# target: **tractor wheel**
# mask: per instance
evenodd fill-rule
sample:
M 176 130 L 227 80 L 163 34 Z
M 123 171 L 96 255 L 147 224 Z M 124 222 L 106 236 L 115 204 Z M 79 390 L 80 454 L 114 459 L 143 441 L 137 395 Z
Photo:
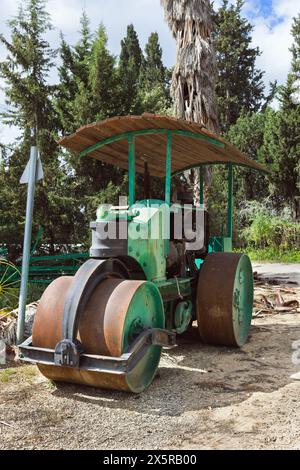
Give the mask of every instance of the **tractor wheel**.
M 21 274 L 18 268 L 14 264 L 3 259 L 0 259 L 0 311 L 11 310 L 15 309 L 18 305 Z
M 127 351 L 131 344 L 142 331 L 149 328 L 164 328 L 164 313 L 162 300 L 159 292 L 155 285 L 147 281 L 123 279 L 111 276 L 100 282 L 91 294 L 80 319 L 77 338 L 82 343 L 85 354 L 119 357 Z M 40 371 L 49 379 L 61 382 L 70 382 L 102 388 L 127 391 L 138 393 L 147 388 L 151 383 L 155 375 L 161 355 L 161 346 L 152 345 L 144 356 L 130 372 L 120 373 L 89 371 L 66 367 L 51 366 L 38 364 Z M 62 325 L 64 306 L 67 293 L 75 279 L 71 277 L 62 277 L 55 280 L 45 291 L 40 301 L 34 322 L 32 343 L 34 347 L 48 348 L 53 349 L 62 338 Z
M 253 275 L 251 263 L 249 258 L 246 254 L 224 253 L 212 253 L 207 255 L 199 273 L 196 304 L 198 327 L 201 339 L 206 343 L 220 345 L 241 347 L 246 342 L 251 324 L 253 304 Z

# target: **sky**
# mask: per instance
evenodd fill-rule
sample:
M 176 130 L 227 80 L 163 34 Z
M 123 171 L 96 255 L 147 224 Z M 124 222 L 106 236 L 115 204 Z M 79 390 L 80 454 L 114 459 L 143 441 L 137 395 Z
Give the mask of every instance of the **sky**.
M 112 53 L 118 56 L 120 49 L 120 41 L 125 36 L 127 24 L 133 23 L 138 34 L 142 47 L 144 47 L 151 32 L 158 31 L 163 52 L 164 65 L 170 66 L 174 64 L 176 56 L 176 46 L 168 27 L 165 22 L 160 0 L 48 0 L 48 8 L 54 28 L 49 34 L 47 38 L 53 48 L 57 48 L 59 44 L 59 35 L 61 30 L 68 42 L 73 44 L 77 41 L 81 14 L 84 9 L 91 20 L 91 29 L 96 30 L 101 21 L 106 27 L 109 39 L 109 47 Z M 248 18 L 254 27 L 253 34 L 253 45 L 259 47 L 262 53 L 257 62 L 257 67 L 265 71 L 264 80 L 267 86 L 270 81 L 277 80 L 279 84 L 284 82 L 288 73 L 291 59 L 291 55 L 289 51 L 292 41 L 290 33 L 292 18 L 300 12 L 300 0 L 246 0 L 243 10 L 244 15 Z M 1 0 L 0 32 L 6 36 L 10 33 L 6 23 L 17 11 L 19 0 Z M 1 125 L 0 130 L 0 142 L 7 144 L 12 142 L 18 133 L 16 129 Z M 0 79 L 0 111 L 4 109 L 5 98 L 3 88 L 3 83 Z M 0 45 L 0 61 L 5 59 L 6 53 L 5 48 Z M 51 83 L 56 81 L 56 75 L 54 71 L 50 78 Z M 214 0 L 215 7 L 220 6 L 221 0 Z M 229 0 L 231 4 L 234 0 Z

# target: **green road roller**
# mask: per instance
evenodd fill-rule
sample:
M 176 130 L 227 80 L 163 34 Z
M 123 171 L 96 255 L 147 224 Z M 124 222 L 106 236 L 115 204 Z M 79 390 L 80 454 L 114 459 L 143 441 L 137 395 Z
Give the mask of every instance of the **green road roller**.
M 96 220 L 91 222 L 91 240 L 90 257 L 73 276 L 65 276 L 55 279 L 46 289 L 38 305 L 31 337 L 19 346 L 23 361 L 35 363 L 46 377 L 58 382 L 68 382 L 137 393 L 146 389 L 153 381 L 159 364 L 162 348 L 176 346 L 176 336 L 186 332 L 195 321 L 199 332 L 199 342 L 230 347 L 242 347 L 247 339 L 251 322 L 253 303 L 253 276 L 251 264 L 247 254 L 232 253 L 232 216 L 234 167 L 243 166 L 260 171 L 266 171 L 261 165 L 249 158 L 223 139 L 209 132 L 198 124 L 165 116 L 144 114 L 140 116 L 116 117 L 82 127 L 74 134 L 63 138 L 59 144 L 83 158 L 92 158 L 128 171 L 128 193 L 121 198 L 119 205 L 103 204 L 98 208 Z M 227 168 L 228 190 L 227 227 L 225 236 L 211 236 L 209 215 L 203 204 L 204 192 L 204 169 L 205 165 L 222 165 Z M 196 206 L 193 202 L 193 193 L 172 183 L 190 170 L 196 168 L 200 175 L 200 201 Z M 164 199 L 154 198 L 158 180 L 163 183 Z M 144 195 L 137 200 L 136 193 Z

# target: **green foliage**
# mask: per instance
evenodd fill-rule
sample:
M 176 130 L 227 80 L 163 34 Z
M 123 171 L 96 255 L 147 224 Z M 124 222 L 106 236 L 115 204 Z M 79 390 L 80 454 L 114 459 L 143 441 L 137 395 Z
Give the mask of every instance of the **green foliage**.
M 254 113 L 242 113 L 235 124 L 231 126 L 226 135 L 227 139 L 240 150 L 255 160 L 262 164 L 266 163 L 264 156 L 264 140 L 266 124 L 272 111 L 267 108 L 264 112 Z M 247 200 L 257 199 L 262 200 L 269 195 L 269 184 L 273 176 L 268 174 L 253 171 L 243 168 L 235 168 L 235 207 L 238 215 L 240 209 Z
M 243 235 L 246 242 L 250 247 L 261 249 L 268 248 L 272 248 L 280 252 L 283 251 L 288 251 L 300 246 L 300 223 L 292 222 L 288 216 L 285 217 L 276 215 L 266 205 L 255 202 L 247 204 L 243 212 L 243 214 L 249 224 L 243 231 Z
M 79 40 L 74 47 L 67 44 L 61 33 L 61 42 L 59 50 L 61 63 L 58 69 L 59 79 L 54 101 L 55 108 L 58 115 L 61 129 L 63 133 L 75 131 L 77 127 L 89 121 L 90 117 L 89 105 L 91 94 L 88 87 L 89 83 L 89 64 L 92 47 L 92 37 L 89 24 L 89 20 L 85 12 L 84 12 L 81 18 L 81 27 Z
M 243 0 L 237 0 L 235 5 L 228 5 L 228 0 L 224 0 L 216 15 L 215 19 L 216 25 L 214 36 L 214 43 L 216 51 L 217 65 L 218 75 L 217 73 L 216 91 L 219 114 L 220 124 L 222 131 L 227 131 L 231 125 L 235 123 L 243 110 L 250 112 L 255 112 L 260 109 L 263 98 L 264 85 L 262 81 L 263 73 L 255 67 L 255 63 L 260 54 L 259 49 L 251 47 L 253 26 L 242 15 L 241 10 L 244 4 Z
M 300 263 L 300 250 L 296 248 L 289 250 L 279 250 L 273 247 L 268 247 L 270 248 L 258 249 L 253 250 L 246 248 L 246 252 L 252 261 L 267 262 L 296 263 Z M 242 252 L 245 252 L 244 248 Z
M 97 120 L 116 115 L 148 112 L 171 114 L 170 86 L 171 72 L 163 65 L 162 52 L 157 32 L 150 35 L 143 54 L 134 25 L 128 25 L 126 37 L 122 40 L 119 59 L 113 56 L 108 49 L 106 29 L 101 24 L 95 34 L 91 32 L 88 16 L 83 12 L 78 41 L 72 45 L 67 43 L 62 33 L 59 51 L 58 84 L 49 86 L 49 74 L 54 68 L 55 55 L 45 38 L 51 27 L 44 0 L 26 0 L 10 24 L 10 38 L 0 37 L 8 52 L 7 58 L 0 66 L 0 75 L 5 80 L 8 109 L 1 117 L 3 122 L 18 126 L 22 131 L 20 139 L 10 148 L 1 146 L 2 156 L 0 160 L 0 242 L 9 244 L 9 256 L 15 259 L 21 254 L 24 225 L 26 186 L 19 186 L 19 179 L 29 158 L 31 126 L 38 125 L 38 141 L 45 174 L 44 180 L 37 185 L 35 204 L 33 238 L 40 224 L 44 229 L 43 243 L 49 254 L 59 250 L 62 245 L 82 243 L 87 247 L 89 243 L 88 221 L 94 219 L 97 206 L 104 202 L 118 203 L 118 196 L 127 193 L 127 172 L 101 162 L 58 149 L 56 142 L 60 136 L 74 132 L 78 127 Z M 299 218 L 300 151 L 299 147 L 300 109 L 295 99 L 300 72 L 300 24 L 299 15 L 293 22 L 292 31 L 293 37 L 291 69 L 285 85 L 279 88 L 280 109 L 276 111 L 268 108 L 277 87 L 273 83 L 269 96 L 265 97 L 261 71 L 256 68 L 256 60 L 261 52 L 251 46 L 252 25 L 241 14 L 243 2 L 239 0 L 232 6 L 225 0 L 216 14 L 215 46 L 217 53 L 218 76 L 216 89 L 219 108 L 221 129 L 227 139 L 258 162 L 266 163 L 272 171 L 271 175 L 235 168 L 234 235 L 237 244 L 247 243 L 255 249 L 270 253 L 292 253 L 292 245 L 298 242 L 298 225 L 282 214 L 289 208 L 289 214 L 295 219 Z M 226 233 L 227 174 L 225 169 L 214 167 L 212 184 L 207 197 L 212 235 Z M 153 197 L 163 197 L 164 189 L 162 180 L 152 179 Z M 255 209 L 255 217 L 247 215 L 255 198 L 262 201 L 262 208 Z M 137 197 L 142 198 L 143 177 L 137 174 Z M 270 194 L 266 210 L 264 200 Z
M 164 66 L 162 60 L 162 50 L 159 41 L 158 33 L 152 33 L 149 38 L 145 48 L 145 56 L 143 60 L 140 73 L 138 97 L 139 113 L 145 112 L 161 114 L 168 114 L 171 105 L 168 78 L 168 71 Z
M 294 41 L 293 45 L 291 49 L 293 58 L 292 59 L 291 70 L 289 74 L 285 85 L 279 88 L 279 93 L 280 109 L 269 113 L 264 134 L 264 159 L 271 164 L 273 171 L 272 183 L 270 189 L 279 206 L 283 207 L 286 203 L 292 208 L 294 220 L 300 218 L 300 169 L 299 165 L 300 159 L 300 99 L 295 100 L 294 93 L 299 86 L 300 72 L 300 14 L 294 20 L 292 30 Z
M 134 113 L 135 109 L 138 104 L 138 88 L 141 68 L 143 57 L 137 34 L 132 24 L 127 27 L 127 35 L 121 42 L 121 48 L 118 71 L 120 86 L 120 111 L 122 115 L 126 115 Z
M 92 115 L 94 119 L 99 120 L 113 116 L 115 113 L 114 96 L 117 84 L 117 79 L 115 65 L 115 59 L 108 50 L 107 45 L 107 37 L 104 25 L 102 23 L 99 28 L 96 36 L 93 42 L 91 56 L 89 63 L 89 83 L 90 93 L 89 102 L 86 107 Z
M 10 107 L 9 111 L 2 114 L 3 122 L 16 125 L 23 129 L 33 128 L 36 124 L 39 129 L 48 127 L 50 123 L 54 127 L 52 108 L 49 97 L 53 89 L 47 82 L 48 75 L 53 63 L 54 53 L 47 42 L 43 37 L 51 27 L 48 13 L 46 12 L 44 0 L 27 0 L 24 8 L 20 5 L 17 16 L 9 22 L 11 33 L 11 40 L 9 41 L 1 33 L 0 41 L 6 48 L 8 52 L 7 59 L 0 64 L 0 73 L 6 84 L 6 95 L 7 103 Z
M 22 130 L 22 136 L 18 145 L 14 147 L 12 152 L 4 155 L 4 165 L 0 168 L 1 178 L 5 180 L 5 184 L 0 189 L 0 195 L 2 202 L 0 212 L 1 217 L 0 240 L 15 247 L 21 243 L 24 227 L 24 221 L 26 193 L 26 186 L 19 186 L 19 180 L 28 160 L 31 142 L 30 135 L 30 128 L 37 127 L 37 140 L 44 169 L 44 181 L 37 185 L 35 201 L 34 224 L 44 226 L 44 241 L 50 245 L 50 250 L 54 253 L 56 244 L 62 239 L 72 240 L 74 229 L 72 218 L 74 211 L 75 202 L 65 197 L 68 191 L 69 180 L 65 179 L 66 185 L 62 186 L 66 175 L 61 164 L 55 139 L 59 122 L 53 107 L 51 98 L 53 90 L 52 86 L 48 85 L 48 75 L 53 65 L 54 54 L 44 37 L 51 27 L 43 0 L 28 0 L 24 7 L 20 7 L 17 16 L 10 23 L 11 36 L 9 40 L 0 35 L 0 40 L 6 47 L 8 51 L 7 59 L 0 66 L 0 74 L 6 84 L 6 99 L 10 109 L 1 115 L 3 122 L 19 126 Z M 65 223 L 60 223 L 63 217 Z

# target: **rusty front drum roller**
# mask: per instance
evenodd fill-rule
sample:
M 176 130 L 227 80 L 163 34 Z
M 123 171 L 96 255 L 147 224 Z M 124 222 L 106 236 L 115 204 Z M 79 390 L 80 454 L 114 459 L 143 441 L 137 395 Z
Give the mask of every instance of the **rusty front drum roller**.
M 198 282 L 196 303 L 198 327 L 201 339 L 206 343 L 210 344 L 241 347 L 246 342 L 251 324 L 253 304 L 253 276 L 251 263 L 249 258 L 246 254 L 224 253 L 212 253 L 207 255 L 200 271 Z
M 83 345 L 84 353 L 89 354 L 119 357 L 123 354 L 142 331 L 149 328 L 164 328 L 164 320 L 163 303 L 159 292 L 155 285 L 150 282 L 131 280 L 110 277 L 102 281 L 94 290 L 80 319 L 77 338 Z M 128 391 L 139 393 L 150 385 L 155 375 L 159 363 L 161 352 L 161 347 L 153 344 L 142 359 L 130 372 L 122 373 L 114 373 L 91 371 L 68 367 L 51 366 L 38 364 L 40 371 L 48 378 L 55 381 L 70 382 L 103 388 Z M 53 282 L 45 291 L 40 301 L 34 322 L 32 342 L 34 347 L 48 348 L 53 349 L 62 338 L 62 324 L 64 305 L 67 292 L 73 281 L 73 277 L 61 277 Z

